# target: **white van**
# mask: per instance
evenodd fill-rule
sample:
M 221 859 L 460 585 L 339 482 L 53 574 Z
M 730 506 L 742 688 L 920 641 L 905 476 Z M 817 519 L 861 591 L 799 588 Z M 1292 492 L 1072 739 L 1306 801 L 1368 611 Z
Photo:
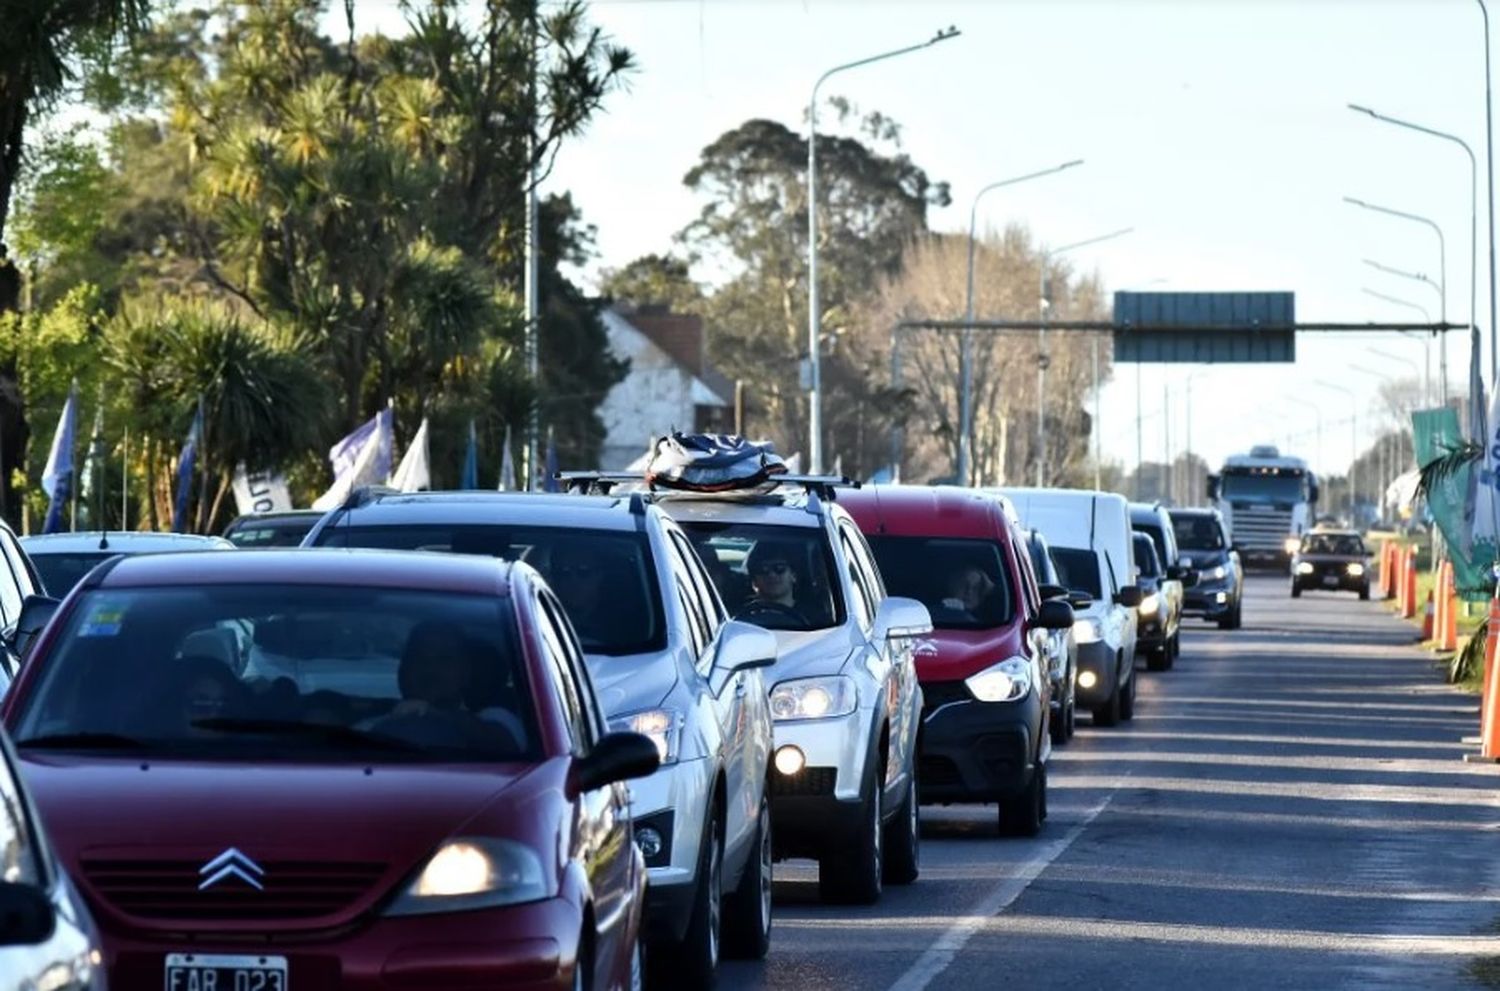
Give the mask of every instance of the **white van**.
M 1078 611 L 1074 629 L 1078 645 L 1077 703 L 1091 710 L 1094 725 L 1110 726 L 1133 717 L 1136 686 L 1133 671 L 1141 590 L 1137 584 L 1128 501 L 1121 495 L 1093 491 L 1038 488 L 1007 488 L 991 490 L 1010 499 L 1024 525 L 1039 530 L 1049 543 L 1062 581 L 1069 589 L 1086 593 L 1094 599 L 1091 605 Z

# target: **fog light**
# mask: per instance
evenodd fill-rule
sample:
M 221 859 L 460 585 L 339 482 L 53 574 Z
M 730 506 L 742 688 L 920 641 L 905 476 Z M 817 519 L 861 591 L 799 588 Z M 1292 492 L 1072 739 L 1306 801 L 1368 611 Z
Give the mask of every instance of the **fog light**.
M 1223 592 L 1216 593 L 1216 602 L 1220 604 L 1226 603 L 1228 598 L 1227 593 Z
M 1086 689 L 1091 689 L 1098 683 L 1098 677 L 1093 671 L 1084 671 L 1079 674 L 1077 679 L 1079 687 Z
M 797 774 L 805 767 L 806 761 L 805 755 L 797 746 L 789 745 L 779 748 L 774 754 L 774 764 L 778 772 L 786 776 L 791 776 Z
M 637 830 L 635 834 L 636 843 L 644 857 L 648 860 L 654 859 L 661 853 L 663 846 L 663 839 L 660 833 L 654 828 L 648 826 Z

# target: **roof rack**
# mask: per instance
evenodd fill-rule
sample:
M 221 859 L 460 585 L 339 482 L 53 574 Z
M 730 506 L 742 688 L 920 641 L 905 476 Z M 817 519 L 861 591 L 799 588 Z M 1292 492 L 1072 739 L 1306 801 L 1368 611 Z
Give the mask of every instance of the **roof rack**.
M 554 477 L 563 484 L 565 491 L 586 494 L 609 495 L 615 486 L 623 484 L 644 485 L 650 493 L 710 496 L 720 494 L 733 494 L 739 490 L 726 490 L 722 493 L 699 491 L 652 485 L 642 472 L 568 471 L 557 473 Z M 778 474 L 770 477 L 769 481 L 776 486 L 787 485 L 799 486 L 808 493 L 831 501 L 835 500 L 837 488 L 860 488 L 862 483 L 844 475 L 828 475 Z

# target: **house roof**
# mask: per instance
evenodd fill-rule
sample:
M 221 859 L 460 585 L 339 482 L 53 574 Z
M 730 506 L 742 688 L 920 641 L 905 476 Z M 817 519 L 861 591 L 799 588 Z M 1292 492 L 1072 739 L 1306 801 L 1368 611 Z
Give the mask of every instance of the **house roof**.
M 699 379 L 727 406 L 733 402 L 734 382 L 709 364 L 706 358 L 706 336 L 702 318 L 699 314 L 672 313 L 666 307 L 654 306 L 628 307 L 617 305 L 610 307 L 615 314 L 633 327 L 670 357 L 681 367 Z

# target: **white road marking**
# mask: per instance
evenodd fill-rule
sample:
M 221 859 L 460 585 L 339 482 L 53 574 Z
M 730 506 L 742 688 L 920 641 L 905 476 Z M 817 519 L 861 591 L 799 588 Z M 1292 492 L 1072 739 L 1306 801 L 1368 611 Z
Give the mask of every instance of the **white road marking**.
M 1064 835 L 1043 845 L 1034 856 L 1020 865 L 1014 873 L 1001 880 L 997 886 L 967 914 L 956 917 L 944 932 L 891 987 L 891 991 L 923 991 L 950 966 L 958 954 L 975 934 L 988 925 L 994 917 L 1015 901 L 1043 871 L 1065 852 L 1093 821 L 1108 807 L 1119 787 L 1118 781 L 1115 788 L 1096 804 L 1085 811 L 1083 818 Z

